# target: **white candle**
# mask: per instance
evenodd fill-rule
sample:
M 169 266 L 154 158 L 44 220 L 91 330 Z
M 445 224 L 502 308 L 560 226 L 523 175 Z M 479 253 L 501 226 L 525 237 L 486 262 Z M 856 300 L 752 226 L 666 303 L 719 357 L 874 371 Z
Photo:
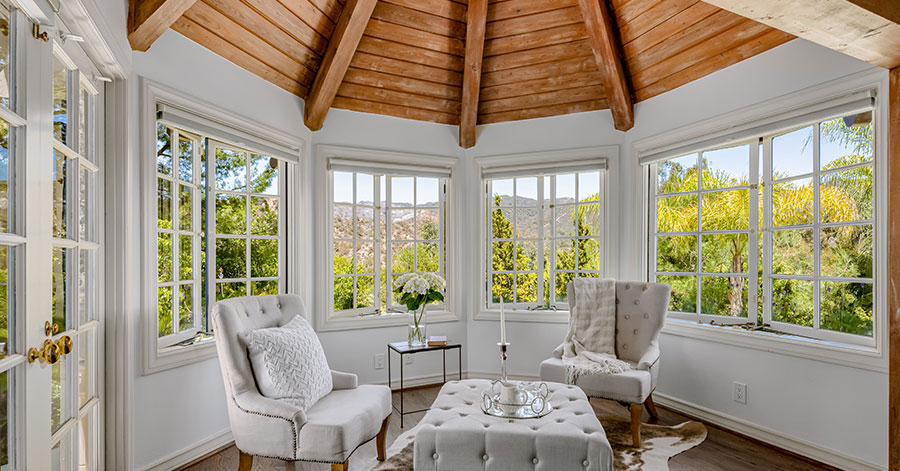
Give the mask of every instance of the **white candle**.
M 500 329 L 501 335 L 500 344 L 506 344 L 505 318 L 504 309 L 504 303 L 503 298 L 501 295 L 500 312 Z

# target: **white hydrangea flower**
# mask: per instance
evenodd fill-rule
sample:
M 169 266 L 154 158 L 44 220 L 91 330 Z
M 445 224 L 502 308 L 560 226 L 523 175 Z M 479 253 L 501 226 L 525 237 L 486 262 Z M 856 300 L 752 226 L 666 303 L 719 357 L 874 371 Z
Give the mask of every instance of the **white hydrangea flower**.
M 410 273 L 406 274 L 404 274 L 399 276 L 395 281 L 395 286 L 401 287 L 405 285 L 406 283 L 414 274 Z
M 407 280 L 403 286 L 403 293 L 416 293 L 422 295 L 428 294 L 429 287 L 429 283 L 420 275 L 416 274 L 411 277 Z
M 446 281 L 438 275 L 434 273 L 425 273 L 423 276 L 426 280 L 432 290 L 440 291 L 444 289 L 446 285 Z

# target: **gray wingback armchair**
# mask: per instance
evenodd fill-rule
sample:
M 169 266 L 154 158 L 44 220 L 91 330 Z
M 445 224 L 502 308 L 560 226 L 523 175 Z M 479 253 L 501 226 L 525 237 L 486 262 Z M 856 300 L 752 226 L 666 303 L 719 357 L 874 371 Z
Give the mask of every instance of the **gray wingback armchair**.
M 618 374 L 584 375 L 578 378 L 576 383 L 588 396 L 614 400 L 630 404 L 632 434 L 634 445 L 638 448 L 641 443 L 640 432 L 643 403 L 652 417 L 658 417 L 651 393 L 655 390 L 658 375 L 660 354 L 658 342 L 659 334 L 665 322 L 672 286 L 659 283 L 616 281 L 616 337 L 615 342 L 617 358 L 628 362 L 635 369 Z M 553 356 L 540 364 L 540 376 L 543 381 L 565 382 L 566 368 L 562 360 L 562 346 L 553 351 Z M 567 293 L 570 309 L 575 309 L 576 301 L 573 282 L 567 284 Z
M 271 295 L 233 298 L 217 302 L 213 308 L 211 318 L 216 337 L 216 344 L 224 382 L 230 423 L 236 446 L 240 452 L 240 471 L 251 470 L 253 455 L 282 459 L 288 462 L 288 469 L 293 469 L 294 461 L 312 461 L 332 464 L 332 470 L 347 470 L 349 457 L 361 445 L 376 437 L 378 460 L 384 460 L 384 442 L 391 411 L 391 392 L 386 386 L 357 385 L 357 375 L 332 371 L 333 390 L 305 412 L 288 402 L 262 396 L 257 387 L 246 347 L 238 340 L 238 334 L 248 330 L 281 326 L 297 315 L 305 316 L 305 308 L 300 297 L 293 295 Z

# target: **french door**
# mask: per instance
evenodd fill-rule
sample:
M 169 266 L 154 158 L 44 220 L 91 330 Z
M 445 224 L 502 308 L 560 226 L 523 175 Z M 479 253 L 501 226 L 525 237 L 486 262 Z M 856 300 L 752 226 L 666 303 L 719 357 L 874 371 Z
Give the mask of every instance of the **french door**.
M 101 165 L 103 92 L 95 81 L 98 74 L 76 41 L 64 41 L 57 32 L 43 38 L 13 0 L 0 0 L 0 344 L 0 470 L 92 470 L 101 468 L 102 407 L 100 397 L 103 327 L 100 302 L 102 254 L 100 237 L 102 176 Z

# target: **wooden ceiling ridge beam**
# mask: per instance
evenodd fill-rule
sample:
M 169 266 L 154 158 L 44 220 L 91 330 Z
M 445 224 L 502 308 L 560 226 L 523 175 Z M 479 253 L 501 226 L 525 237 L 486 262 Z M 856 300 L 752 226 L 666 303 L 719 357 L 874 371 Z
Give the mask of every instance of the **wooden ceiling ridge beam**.
M 483 56 L 488 4 L 488 0 L 469 0 L 467 11 L 467 20 L 461 108 L 460 107 L 459 141 L 460 147 L 469 148 L 475 145 L 476 139 L 476 128 L 478 116 L 478 103 L 480 94 Z
M 704 0 L 715 6 L 869 63 L 889 69 L 900 67 L 900 3 L 895 0 L 796 0 L 789 2 L 778 0 Z
M 331 107 L 371 16 L 377 0 L 347 0 L 330 40 L 321 64 L 305 101 L 305 124 L 312 132 L 321 129 L 328 111 Z
M 128 29 L 128 40 L 133 50 L 142 51 L 147 51 L 154 42 L 182 16 L 197 0 L 129 0 Z
M 632 128 L 634 124 L 634 107 L 628 84 L 626 80 L 624 67 L 614 31 L 614 23 L 605 0 L 579 0 L 579 4 L 587 28 L 588 38 L 596 60 L 612 114 L 615 128 L 621 131 L 626 131 Z

